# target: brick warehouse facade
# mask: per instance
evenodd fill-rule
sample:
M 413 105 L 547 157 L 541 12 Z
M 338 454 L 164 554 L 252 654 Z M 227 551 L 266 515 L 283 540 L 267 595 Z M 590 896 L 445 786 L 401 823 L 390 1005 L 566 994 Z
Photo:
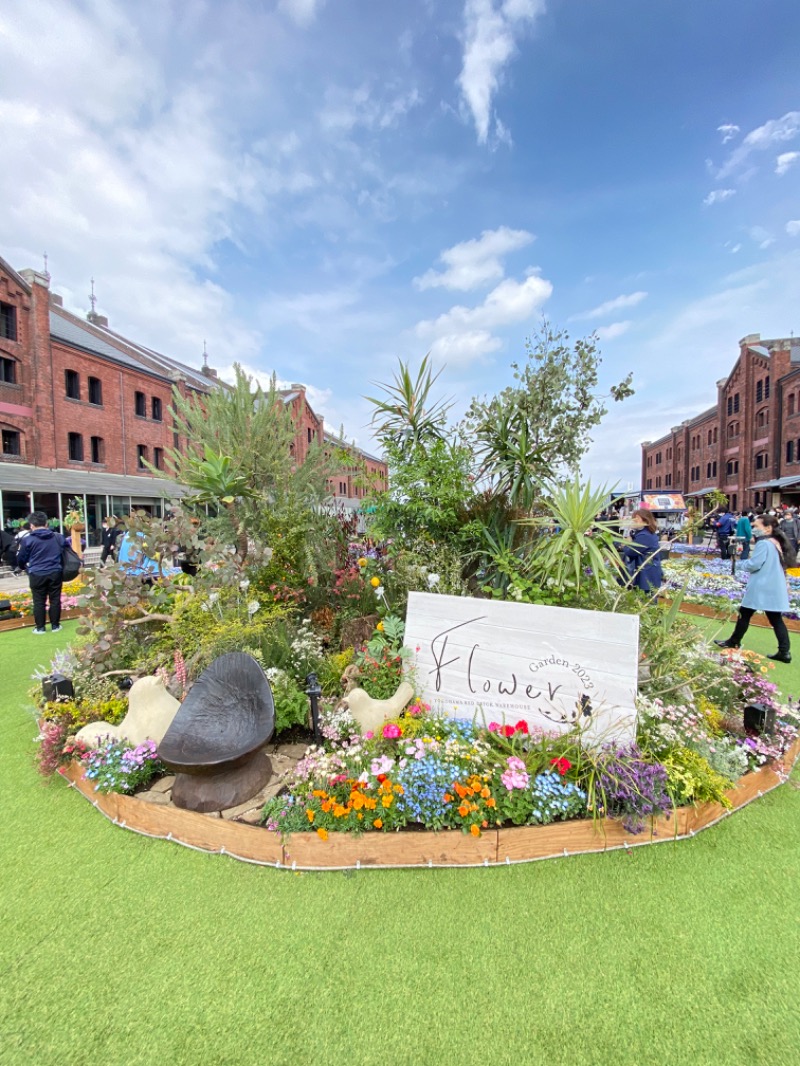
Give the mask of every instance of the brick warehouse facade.
M 18 273 L 0 258 L 0 526 L 25 517 L 34 507 L 60 519 L 71 496 L 84 497 L 90 529 L 97 531 L 106 513 L 126 514 L 134 506 L 162 514 L 166 500 L 182 494 L 180 487 L 151 475 L 144 462 L 162 468 L 167 448 L 187 446 L 175 431 L 169 412 L 173 391 L 200 396 L 222 386 L 211 369 L 197 370 L 128 340 L 111 330 L 106 318 L 91 311 L 85 320 L 65 310 L 60 297 L 49 291 L 49 276 L 28 270 Z M 364 493 L 363 482 L 354 471 L 367 469 L 385 486 L 388 475 L 384 462 L 342 441 L 336 441 L 337 454 L 343 454 L 343 470 L 329 484 L 335 508 L 357 510 Z M 331 446 L 321 418 L 312 409 L 301 384 L 281 393 L 297 427 L 292 453 L 303 463 L 312 440 L 328 450 Z
M 800 503 L 800 341 L 793 338 L 764 340 L 757 333 L 740 340 L 740 354 L 728 377 L 717 382 L 717 404 L 675 427 L 658 440 L 642 443 L 642 490 L 650 491 L 681 492 L 687 499 L 700 504 L 708 493 L 716 489 L 726 494 L 733 509 L 776 505 L 780 502 Z

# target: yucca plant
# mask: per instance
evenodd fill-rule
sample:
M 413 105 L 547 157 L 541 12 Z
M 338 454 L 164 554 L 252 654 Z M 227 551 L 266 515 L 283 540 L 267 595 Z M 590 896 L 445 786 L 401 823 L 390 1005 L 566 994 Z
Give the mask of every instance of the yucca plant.
M 195 457 L 187 459 L 185 466 L 184 483 L 197 494 L 191 496 L 191 503 L 221 505 L 226 509 L 237 538 L 237 551 L 243 563 L 248 553 L 248 540 L 247 533 L 237 508 L 237 500 L 253 498 L 256 494 L 249 484 L 247 478 L 235 472 L 232 459 L 228 456 L 215 452 L 206 445 L 203 459 Z
M 412 374 L 409 363 L 400 362 L 392 384 L 378 383 L 387 398 L 365 397 L 374 407 L 371 423 L 378 437 L 386 441 L 409 447 L 447 439 L 445 419 L 452 402 L 431 399 L 431 390 L 444 368 L 432 373 L 429 352 L 422 361 L 415 379 Z
M 528 561 L 533 575 L 557 592 L 568 590 L 578 592 L 589 583 L 600 590 L 608 577 L 627 576 L 616 547 L 621 539 L 613 532 L 611 523 L 597 520 L 597 516 L 610 496 L 606 486 L 594 490 L 590 482 L 583 485 L 578 477 L 565 485 L 551 485 L 543 502 L 544 515 L 521 522 L 538 526 L 540 534 L 531 545 Z

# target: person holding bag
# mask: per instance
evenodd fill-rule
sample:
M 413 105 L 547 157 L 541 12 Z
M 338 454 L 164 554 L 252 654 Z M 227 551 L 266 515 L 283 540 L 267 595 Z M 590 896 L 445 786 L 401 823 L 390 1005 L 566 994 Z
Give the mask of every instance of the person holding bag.
M 48 518 L 45 512 L 35 511 L 28 518 L 32 530 L 21 543 L 17 558 L 17 566 L 27 571 L 32 596 L 35 626 L 32 633 L 39 635 L 46 633 L 46 609 L 49 600 L 49 617 L 52 633 L 61 630 L 61 592 L 63 581 L 63 549 L 70 544 L 68 539 L 47 527 Z
M 779 526 L 777 516 L 766 514 L 757 517 L 754 522 L 753 533 L 756 543 L 751 559 L 738 561 L 738 569 L 747 571 L 750 575 L 734 632 L 727 640 L 718 640 L 713 643 L 723 648 L 739 648 L 753 616 L 758 610 L 765 613 L 778 639 L 778 652 L 767 657 L 775 661 L 787 663 L 791 662 L 790 638 L 781 613 L 790 610 L 785 570 L 793 566 L 796 560 L 795 553 Z

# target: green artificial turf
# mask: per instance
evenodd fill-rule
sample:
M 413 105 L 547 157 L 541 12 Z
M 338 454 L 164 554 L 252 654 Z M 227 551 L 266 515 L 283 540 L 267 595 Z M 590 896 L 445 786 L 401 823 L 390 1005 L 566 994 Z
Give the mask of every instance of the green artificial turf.
M 59 637 L 34 637 L 27 631 L 0 634 L 3 826 L 0 836 L 0 1063 L 97 1066 L 225 1064 L 546 1064 L 704 1064 L 718 1066 L 797 1064 L 800 1044 L 800 924 L 796 910 L 800 880 L 800 793 L 793 782 L 690 841 L 504 868 L 295 874 L 202 854 L 115 828 L 60 779 L 43 781 L 32 768 L 34 725 L 24 703 L 29 670 L 75 631 L 71 623 Z

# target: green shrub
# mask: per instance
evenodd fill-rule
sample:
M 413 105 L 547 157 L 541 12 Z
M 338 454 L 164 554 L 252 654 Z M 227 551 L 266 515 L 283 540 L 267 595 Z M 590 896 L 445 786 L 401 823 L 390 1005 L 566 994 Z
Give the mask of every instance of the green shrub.
M 266 671 L 272 691 L 275 709 L 275 730 L 277 734 L 297 726 L 307 727 L 309 718 L 310 706 L 308 697 L 296 682 L 283 670 L 269 666 Z

